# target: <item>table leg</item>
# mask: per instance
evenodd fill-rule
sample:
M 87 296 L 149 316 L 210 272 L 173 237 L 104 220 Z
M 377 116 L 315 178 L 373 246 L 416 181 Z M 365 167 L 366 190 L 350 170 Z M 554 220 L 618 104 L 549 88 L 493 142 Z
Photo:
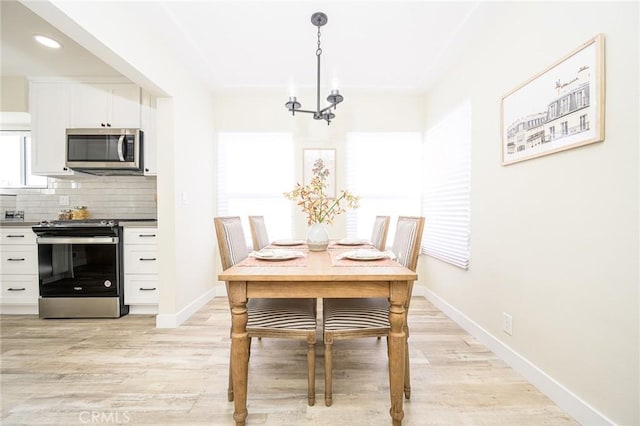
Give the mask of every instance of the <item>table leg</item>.
M 405 357 L 406 345 L 405 322 L 405 311 L 404 306 L 407 296 L 407 289 L 408 287 L 406 282 L 391 282 L 391 289 L 389 319 L 390 323 L 389 342 L 389 373 L 391 405 L 390 412 L 394 426 L 400 426 L 404 417 L 403 406 L 404 380 L 405 374 Z
M 242 282 L 233 282 L 229 284 L 229 294 L 231 306 L 232 321 L 231 340 L 231 356 L 233 360 L 231 364 L 234 399 L 234 413 L 233 417 L 237 426 L 244 426 L 248 412 L 246 407 L 247 393 L 249 349 L 249 340 L 246 328 L 248 318 L 246 305 L 247 301 L 246 294 L 246 283 Z

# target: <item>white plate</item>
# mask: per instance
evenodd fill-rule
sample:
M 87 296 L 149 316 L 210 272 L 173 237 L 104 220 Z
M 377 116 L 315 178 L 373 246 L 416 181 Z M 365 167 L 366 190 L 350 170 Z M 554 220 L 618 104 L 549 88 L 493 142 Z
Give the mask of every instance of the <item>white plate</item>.
M 345 238 L 335 242 L 337 243 L 335 244 L 349 246 L 354 246 L 366 244 L 368 243 L 368 241 L 361 239 Z
M 306 243 L 306 241 L 300 240 L 277 240 L 272 243 L 272 244 L 278 246 L 293 246 L 302 245 Z
M 299 257 L 303 257 L 304 255 L 302 252 L 290 250 L 274 249 L 272 250 L 265 249 L 258 251 L 251 252 L 251 256 L 261 260 L 265 260 L 278 261 L 294 259 Z
M 389 252 L 382 252 L 375 250 L 370 250 L 362 249 L 358 250 L 346 252 L 340 255 L 340 258 L 344 258 L 354 260 L 366 260 L 364 261 L 373 260 L 377 260 L 387 258 L 389 258 Z

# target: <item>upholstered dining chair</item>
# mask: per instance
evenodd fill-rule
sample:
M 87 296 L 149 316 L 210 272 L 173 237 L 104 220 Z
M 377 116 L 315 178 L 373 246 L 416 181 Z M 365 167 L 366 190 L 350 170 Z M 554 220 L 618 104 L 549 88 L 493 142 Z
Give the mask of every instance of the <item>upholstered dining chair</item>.
M 390 221 L 390 216 L 376 216 L 373 227 L 371 239 L 371 242 L 374 247 L 381 251 L 384 251 L 386 247 L 387 234 L 388 232 Z
M 365 337 L 376 337 L 387 336 L 390 329 L 389 318 L 389 300 L 382 298 L 353 298 L 351 299 L 323 299 L 323 332 L 325 348 L 325 405 L 330 406 L 332 402 L 332 359 L 333 341 L 338 340 Z M 392 249 L 398 262 L 415 272 L 417 264 L 424 224 L 424 217 L 414 217 L 402 216 L 398 218 Z M 410 399 L 410 376 L 408 343 L 406 347 L 404 388 L 405 398 Z M 405 307 L 405 325 L 407 318 L 413 286 L 413 281 L 408 284 L 408 292 Z M 409 330 L 407 324 L 405 331 L 408 342 Z
M 265 247 L 270 243 L 265 223 L 263 216 L 248 216 L 249 221 L 250 229 L 252 239 L 253 249 L 258 251 Z
M 308 388 L 308 405 L 312 406 L 315 402 L 315 351 L 317 322 L 316 317 L 316 299 L 269 299 L 253 298 L 248 300 L 247 305 L 248 321 L 246 327 L 250 346 L 252 337 L 288 338 L 305 340 L 307 344 Z M 216 217 L 214 220 L 222 266 L 225 270 L 248 257 L 248 251 L 240 217 Z M 229 371 L 228 400 L 233 401 L 233 386 L 231 378 L 232 360 L 230 356 Z M 229 292 L 229 283 L 226 282 L 227 292 Z

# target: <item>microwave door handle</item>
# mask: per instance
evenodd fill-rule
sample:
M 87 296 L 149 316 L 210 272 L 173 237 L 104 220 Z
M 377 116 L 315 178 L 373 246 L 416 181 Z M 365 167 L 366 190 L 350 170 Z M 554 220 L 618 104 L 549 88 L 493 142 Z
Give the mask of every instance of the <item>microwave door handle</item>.
M 125 161 L 123 151 L 123 145 L 125 137 L 125 135 L 121 135 L 118 140 L 117 149 L 118 156 L 120 161 L 123 162 Z

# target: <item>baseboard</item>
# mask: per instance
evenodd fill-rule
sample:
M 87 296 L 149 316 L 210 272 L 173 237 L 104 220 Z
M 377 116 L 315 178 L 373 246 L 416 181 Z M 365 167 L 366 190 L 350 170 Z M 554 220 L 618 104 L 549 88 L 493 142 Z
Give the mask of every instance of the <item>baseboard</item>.
M 612 425 L 616 424 L 536 366 L 506 345 L 437 295 L 426 288 L 422 287 L 425 297 L 450 318 L 493 352 L 544 394 L 548 397 L 564 411 L 582 425 Z
M 176 314 L 160 314 L 156 316 L 156 328 L 176 328 L 209 302 L 215 295 L 215 290 L 211 289 L 185 307 Z

